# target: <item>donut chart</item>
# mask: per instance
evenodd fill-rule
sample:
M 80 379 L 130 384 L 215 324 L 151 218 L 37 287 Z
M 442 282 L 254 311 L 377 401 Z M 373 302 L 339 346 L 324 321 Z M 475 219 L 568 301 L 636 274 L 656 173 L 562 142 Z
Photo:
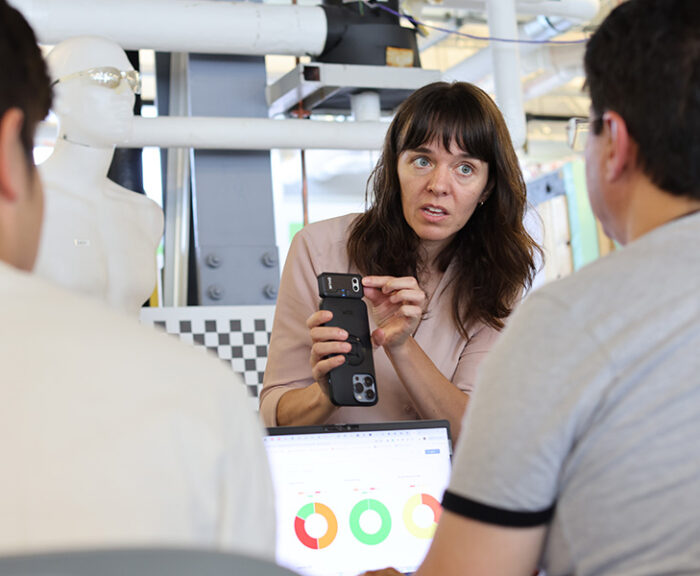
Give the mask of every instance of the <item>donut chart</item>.
M 391 516 L 386 506 L 378 500 L 372 499 L 366 499 L 357 503 L 353 508 L 350 515 L 350 528 L 352 533 L 358 541 L 364 544 L 371 545 L 375 545 L 379 544 L 385 540 L 391 531 Z M 381 525 L 377 532 L 371 534 L 364 531 L 360 524 L 360 518 L 366 511 L 373 511 L 377 513 L 381 521 Z
M 330 508 L 323 504 L 316 502 L 312 502 L 303 506 L 297 513 L 294 523 L 295 533 L 300 542 L 305 546 L 312 549 L 323 549 L 330 545 L 336 537 L 338 527 L 336 517 Z M 319 514 L 327 521 L 327 529 L 325 534 L 319 538 L 315 538 L 309 535 L 305 526 L 307 518 L 314 514 Z
M 433 537 L 438 522 L 442 511 L 440 504 L 434 497 L 428 494 L 423 493 L 412 496 L 405 504 L 403 514 L 403 519 L 409 533 L 417 538 L 424 539 L 429 539 Z M 421 505 L 427 506 L 432 510 L 433 516 L 433 524 L 424 527 L 417 525 L 413 517 L 414 511 Z

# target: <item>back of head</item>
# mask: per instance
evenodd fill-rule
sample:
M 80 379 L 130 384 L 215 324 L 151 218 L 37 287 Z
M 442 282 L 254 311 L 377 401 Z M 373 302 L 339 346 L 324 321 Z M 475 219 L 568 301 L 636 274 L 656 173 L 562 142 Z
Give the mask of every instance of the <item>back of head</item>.
M 47 114 L 51 106 L 51 91 L 46 67 L 32 30 L 22 15 L 16 10 L 8 5 L 5 0 L 0 0 L 0 68 L 4 77 L 0 83 L 0 118 L 11 108 L 19 108 L 24 114 L 25 119 L 22 131 L 22 141 L 29 159 L 32 154 L 35 127 Z
M 700 198 L 700 63 L 700 0 L 629 0 L 613 10 L 589 41 L 585 56 L 585 69 L 592 102 L 593 131 L 599 133 L 602 124 L 594 120 L 609 110 L 619 113 L 627 125 L 629 133 L 638 146 L 638 163 L 655 185 L 673 195 Z

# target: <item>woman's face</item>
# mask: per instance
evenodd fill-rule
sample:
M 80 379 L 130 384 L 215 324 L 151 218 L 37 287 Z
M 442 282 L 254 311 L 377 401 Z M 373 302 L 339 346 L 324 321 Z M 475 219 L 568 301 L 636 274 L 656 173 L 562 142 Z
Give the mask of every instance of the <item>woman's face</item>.
M 434 259 L 468 221 L 480 201 L 485 199 L 484 191 L 488 181 L 488 164 L 471 156 L 462 150 L 453 142 L 448 150 L 440 143 L 433 141 L 412 150 L 406 150 L 400 154 L 397 167 L 401 191 L 402 208 L 405 220 L 421 240 L 421 245 L 428 250 L 429 257 Z

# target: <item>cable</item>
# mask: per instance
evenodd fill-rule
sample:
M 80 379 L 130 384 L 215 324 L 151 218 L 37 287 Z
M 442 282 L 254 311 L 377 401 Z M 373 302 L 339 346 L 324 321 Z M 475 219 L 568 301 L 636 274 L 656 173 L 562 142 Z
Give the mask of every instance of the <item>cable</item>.
M 545 40 L 523 39 L 515 39 L 501 38 L 488 36 L 484 37 L 462 32 L 458 30 L 453 30 L 425 23 L 405 13 L 398 12 L 388 7 L 382 5 L 372 0 L 361 0 L 360 5 L 365 4 L 371 9 L 377 8 L 401 18 L 407 19 L 418 31 L 422 27 L 431 29 L 449 34 L 468 38 L 474 40 L 480 41 L 521 44 L 556 45 L 570 45 L 583 44 L 587 43 L 588 38 L 577 40 Z

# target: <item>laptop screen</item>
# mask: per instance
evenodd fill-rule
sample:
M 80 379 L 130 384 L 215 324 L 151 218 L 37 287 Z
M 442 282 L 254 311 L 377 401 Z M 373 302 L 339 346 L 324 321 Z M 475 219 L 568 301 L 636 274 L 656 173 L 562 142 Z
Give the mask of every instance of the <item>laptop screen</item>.
M 276 495 L 277 519 L 277 562 L 306 576 L 356 575 L 368 570 L 392 566 L 402 572 L 411 573 L 419 566 L 428 549 L 441 511 L 440 502 L 449 480 L 451 465 L 451 450 L 448 421 L 420 421 L 379 424 L 270 428 L 265 439 Z

